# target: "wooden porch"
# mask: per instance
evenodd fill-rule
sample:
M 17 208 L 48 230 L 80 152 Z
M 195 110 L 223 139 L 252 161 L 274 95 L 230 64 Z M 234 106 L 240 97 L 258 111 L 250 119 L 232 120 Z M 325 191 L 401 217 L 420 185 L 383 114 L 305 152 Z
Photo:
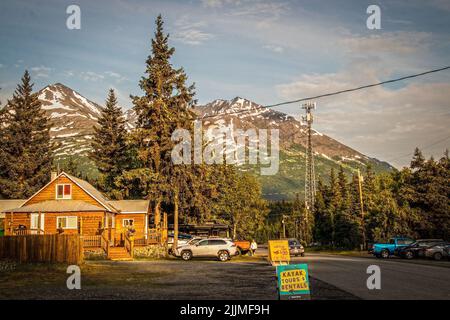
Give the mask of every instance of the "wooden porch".
M 101 248 L 109 259 L 116 260 L 125 260 L 128 258 L 133 259 L 133 252 L 135 247 L 142 247 L 152 245 L 160 245 L 166 242 L 168 236 L 164 237 L 164 232 L 159 231 L 156 229 L 148 229 L 147 236 L 137 238 L 126 234 L 124 234 L 124 238 L 123 245 L 118 245 L 119 242 L 115 241 L 115 239 L 108 239 L 108 232 L 106 231 L 101 234 L 103 235 L 85 236 L 81 236 L 81 240 L 83 244 L 83 249 L 96 249 Z

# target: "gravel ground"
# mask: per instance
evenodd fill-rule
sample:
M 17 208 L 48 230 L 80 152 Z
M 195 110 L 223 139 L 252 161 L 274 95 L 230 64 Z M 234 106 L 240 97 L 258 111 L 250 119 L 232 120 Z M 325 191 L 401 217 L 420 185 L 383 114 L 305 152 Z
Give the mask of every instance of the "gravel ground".
M 57 265 L 34 264 L 30 265 L 14 265 L 0 270 L 0 299 L 162 299 L 166 300 L 181 299 L 195 300 L 202 299 L 251 300 L 270 300 L 277 299 L 275 269 L 260 259 L 250 258 L 240 258 L 233 261 L 224 263 L 206 260 L 195 260 L 187 262 L 176 260 L 132 261 L 115 262 L 109 261 L 88 261 L 81 268 L 81 290 L 68 290 L 66 286 L 66 280 L 68 276 L 65 266 Z M 322 281 L 311 277 L 312 299 L 316 300 L 337 299 L 356 299 L 356 297 Z

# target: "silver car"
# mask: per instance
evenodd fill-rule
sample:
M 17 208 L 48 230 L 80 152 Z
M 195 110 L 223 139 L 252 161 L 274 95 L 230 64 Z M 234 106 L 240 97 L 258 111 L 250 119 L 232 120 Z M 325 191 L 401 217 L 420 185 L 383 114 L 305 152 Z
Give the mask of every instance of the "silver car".
M 221 261 L 225 261 L 230 260 L 232 256 L 236 255 L 236 245 L 231 241 L 227 239 L 223 238 L 210 238 L 208 239 L 203 239 L 195 243 L 178 246 L 174 253 L 179 257 L 186 261 L 191 259 L 194 257 L 216 257 Z
M 450 243 L 441 243 L 430 247 L 426 248 L 424 252 L 424 256 L 428 258 L 432 258 L 435 260 L 440 260 L 444 258 L 450 259 Z

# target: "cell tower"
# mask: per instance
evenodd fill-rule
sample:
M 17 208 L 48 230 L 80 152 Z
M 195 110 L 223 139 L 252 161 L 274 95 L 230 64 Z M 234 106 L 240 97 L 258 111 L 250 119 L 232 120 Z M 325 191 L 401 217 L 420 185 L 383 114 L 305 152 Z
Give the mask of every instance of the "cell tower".
M 302 108 L 306 110 L 306 115 L 302 117 L 303 121 L 307 123 L 307 136 L 306 159 L 305 186 L 305 206 L 308 211 L 314 211 L 314 206 L 316 190 L 315 172 L 314 165 L 314 157 L 312 143 L 312 127 L 313 119 L 312 110 L 316 109 L 316 102 L 309 102 L 302 105 Z

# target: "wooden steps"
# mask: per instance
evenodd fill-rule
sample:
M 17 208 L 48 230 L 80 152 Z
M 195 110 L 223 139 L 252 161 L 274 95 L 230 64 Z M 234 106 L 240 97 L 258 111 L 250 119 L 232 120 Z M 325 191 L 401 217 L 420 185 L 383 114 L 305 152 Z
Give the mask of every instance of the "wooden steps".
M 132 260 L 132 258 L 128 252 L 125 247 L 110 247 L 109 250 L 108 259 L 115 261 L 121 261 Z

